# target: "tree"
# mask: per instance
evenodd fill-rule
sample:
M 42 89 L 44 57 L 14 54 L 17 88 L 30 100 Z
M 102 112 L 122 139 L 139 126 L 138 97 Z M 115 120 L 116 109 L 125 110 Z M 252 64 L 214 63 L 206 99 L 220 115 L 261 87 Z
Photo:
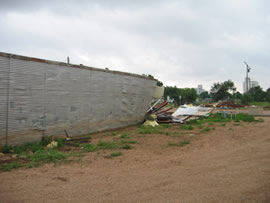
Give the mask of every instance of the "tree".
M 269 103 L 270 101 L 270 88 L 268 88 L 266 92 L 267 97 L 266 99 Z
M 248 93 L 250 96 L 252 100 L 253 101 L 258 102 L 262 102 L 267 100 L 267 93 L 263 91 L 263 89 L 259 86 L 258 86 L 251 88 L 248 92 Z
M 166 86 L 165 89 L 164 93 L 164 97 L 167 98 L 168 95 L 171 99 L 174 99 L 175 103 L 179 105 L 186 103 L 194 103 L 196 101 L 197 97 L 197 93 L 195 89 L 193 88 L 177 88 L 176 86 L 172 87 Z M 181 97 L 181 102 L 179 99 L 180 95 Z
M 244 105 L 248 104 L 248 102 L 250 102 L 252 98 L 251 97 L 248 93 L 244 93 L 246 94 L 243 94 L 240 100 L 241 100 L 241 104 L 245 104 Z
M 229 80 L 222 83 L 214 83 L 210 90 L 211 94 L 213 100 L 216 101 L 227 99 L 230 99 L 232 97 L 232 93 L 231 95 L 230 91 L 236 91 L 236 89 L 233 82 L 230 80 Z
M 192 103 L 196 101 L 197 97 L 197 93 L 195 89 L 193 88 L 183 88 L 185 89 L 180 89 L 181 103 Z
M 209 91 L 204 91 L 206 92 L 203 92 L 199 95 L 200 99 L 205 99 L 210 98 L 210 96 L 208 92 Z

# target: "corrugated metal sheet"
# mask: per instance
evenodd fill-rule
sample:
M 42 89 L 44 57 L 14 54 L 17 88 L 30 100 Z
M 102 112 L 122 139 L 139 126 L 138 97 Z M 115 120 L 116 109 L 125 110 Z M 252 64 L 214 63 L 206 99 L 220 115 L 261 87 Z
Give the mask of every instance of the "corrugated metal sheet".
M 102 130 L 121 127 L 141 122 L 152 98 L 156 82 L 155 80 L 150 80 L 144 77 L 126 73 L 107 71 L 89 67 L 83 67 L 77 66 L 43 60 L 17 56 L 0 53 L 0 129 L 0 137 L 2 144 L 7 144 L 11 145 L 40 140 L 42 136 L 47 135 L 62 136 L 65 129 L 69 131 L 71 135 L 79 135 Z

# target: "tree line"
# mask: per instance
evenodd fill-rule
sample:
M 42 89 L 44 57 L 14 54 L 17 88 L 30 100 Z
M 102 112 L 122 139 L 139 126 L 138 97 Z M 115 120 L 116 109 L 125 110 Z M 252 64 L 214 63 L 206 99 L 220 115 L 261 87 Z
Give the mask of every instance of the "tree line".
M 230 80 L 226 80 L 228 81 L 214 83 L 211 87 L 210 92 L 204 92 L 197 96 L 197 92 L 195 88 L 179 88 L 175 86 L 174 87 L 170 86 L 166 86 L 164 91 L 164 95 L 165 99 L 169 96 L 175 103 L 179 105 L 187 103 L 194 103 L 198 101 L 206 101 L 217 102 L 221 100 L 233 100 L 239 103 L 243 104 L 247 104 L 251 102 L 270 102 L 270 87 L 265 91 L 259 86 L 251 88 L 247 93 L 241 94 L 238 90 L 237 92 L 234 83 Z

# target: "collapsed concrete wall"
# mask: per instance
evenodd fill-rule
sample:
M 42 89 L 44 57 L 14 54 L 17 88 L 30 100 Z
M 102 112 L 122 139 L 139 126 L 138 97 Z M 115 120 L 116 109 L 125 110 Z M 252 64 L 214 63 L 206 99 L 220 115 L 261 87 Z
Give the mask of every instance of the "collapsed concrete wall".
M 143 76 L 115 71 L 111 71 L 89 67 L 74 65 L 15 55 L 8 54 L 0 52 L 0 139 L 1 143 L 11 145 L 40 140 L 42 136 L 63 136 L 64 130 L 68 130 L 73 136 L 136 124 L 142 122 L 147 109 L 148 109 L 154 92 L 156 81 Z

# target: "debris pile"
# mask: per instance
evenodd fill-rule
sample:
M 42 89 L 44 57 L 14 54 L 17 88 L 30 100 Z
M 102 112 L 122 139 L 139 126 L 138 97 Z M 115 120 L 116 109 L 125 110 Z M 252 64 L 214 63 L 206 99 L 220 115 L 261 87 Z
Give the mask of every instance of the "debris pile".
M 166 101 L 161 102 L 161 99 L 154 103 L 153 105 L 148 111 L 145 117 L 145 121 L 144 125 L 153 126 L 164 123 L 184 123 L 186 120 L 191 119 L 203 117 L 207 117 L 213 110 L 213 108 L 211 107 L 206 107 L 187 105 L 183 105 L 176 109 L 172 107 L 166 107 L 169 103 Z
M 229 108 L 242 108 L 245 106 L 243 105 L 237 104 L 233 101 L 223 101 L 219 102 L 216 106 L 218 108 L 226 108 L 224 109 Z

